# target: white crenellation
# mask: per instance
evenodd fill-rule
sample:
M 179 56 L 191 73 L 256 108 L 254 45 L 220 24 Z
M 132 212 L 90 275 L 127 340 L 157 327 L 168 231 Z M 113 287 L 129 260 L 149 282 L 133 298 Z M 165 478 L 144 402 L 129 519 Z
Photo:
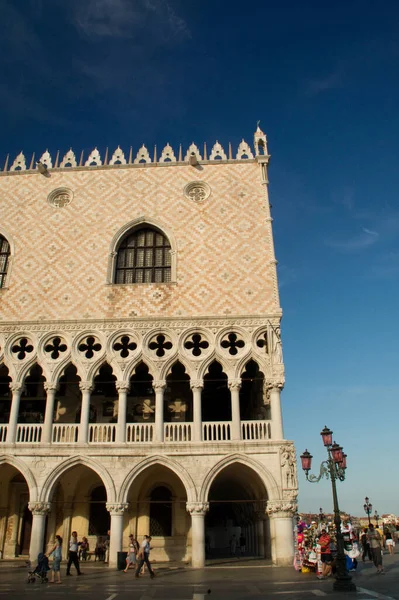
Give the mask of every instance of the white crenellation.
M 164 148 L 160 157 L 159 161 L 160 163 L 171 162 L 176 162 L 176 158 L 172 147 L 168 143 Z
M 127 163 L 123 150 L 122 150 L 119 145 L 116 150 L 114 152 L 109 163 L 110 165 L 121 164 L 125 165 Z
M 64 156 L 63 159 L 60 164 L 60 168 L 71 167 L 77 167 L 77 163 L 76 158 L 74 153 L 71 148 Z
M 51 156 L 48 150 L 46 150 L 42 155 L 39 160 L 39 162 L 46 165 L 48 169 L 49 168 L 52 168 L 52 161 Z
M 22 170 L 26 170 L 26 160 L 24 155 L 21 151 L 15 159 L 10 168 L 10 171 Z
M 190 159 L 190 156 L 196 156 L 198 160 L 202 160 L 202 157 L 198 148 L 193 142 L 189 147 L 185 156 L 184 160 L 187 161 Z
M 213 147 L 211 153 L 209 157 L 209 160 L 227 160 L 227 156 L 223 148 L 220 143 L 217 140 Z
M 143 144 L 137 153 L 136 157 L 134 160 L 134 164 L 145 163 L 152 163 L 148 150 L 144 144 Z
M 244 138 L 239 145 L 236 157 L 237 160 L 246 158 L 249 159 L 253 159 L 254 157 L 249 145 L 245 142 Z
M 90 154 L 88 158 L 85 163 L 85 166 L 101 166 L 102 164 L 101 157 L 99 152 L 97 148 L 95 148 Z

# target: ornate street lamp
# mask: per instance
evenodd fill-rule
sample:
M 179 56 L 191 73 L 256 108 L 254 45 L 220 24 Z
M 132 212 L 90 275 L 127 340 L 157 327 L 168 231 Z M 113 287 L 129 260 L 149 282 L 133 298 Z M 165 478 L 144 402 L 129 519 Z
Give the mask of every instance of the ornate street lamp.
M 319 482 L 323 477 L 330 478 L 332 486 L 333 503 L 334 511 L 334 522 L 336 531 L 337 543 L 337 566 L 335 580 L 333 587 L 337 591 L 356 591 L 356 587 L 346 568 L 346 559 L 344 549 L 344 541 L 341 529 L 341 521 L 337 494 L 336 483 L 337 479 L 344 481 L 345 477 L 346 461 L 347 455 L 343 453 L 343 448 L 336 443 L 332 441 L 333 432 L 325 426 L 321 433 L 323 444 L 327 449 L 328 459 L 320 464 L 320 475 L 308 474 L 311 468 L 312 456 L 307 450 L 301 455 L 302 468 L 305 472 L 307 481 L 314 483 Z
M 365 497 L 364 509 L 368 517 L 369 526 L 371 524 L 370 515 L 372 511 L 372 505 L 369 501 L 369 497 Z
M 380 519 L 380 515 L 379 517 L 378 513 L 376 509 L 375 512 L 374 517 L 376 521 L 376 526 L 378 529 L 378 520 Z

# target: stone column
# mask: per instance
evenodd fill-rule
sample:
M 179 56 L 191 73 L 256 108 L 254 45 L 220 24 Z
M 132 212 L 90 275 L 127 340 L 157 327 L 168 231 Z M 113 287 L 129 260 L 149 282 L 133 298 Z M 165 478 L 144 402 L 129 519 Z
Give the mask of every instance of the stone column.
M 58 389 L 58 385 L 53 383 L 45 383 L 44 388 L 47 393 L 45 414 L 43 430 L 42 441 L 44 443 L 51 443 L 52 439 L 52 430 L 54 410 L 55 400 L 55 394 Z
M 280 401 L 281 385 L 274 385 L 269 392 L 270 402 L 271 418 L 272 440 L 280 440 L 284 439 L 283 426 L 282 422 L 281 399 Z
M 203 380 L 192 380 L 190 383 L 193 395 L 193 441 L 199 442 L 202 441 L 202 406 L 201 402 L 203 385 Z
M 24 386 L 20 383 L 15 382 L 10 384 L 10 388 L 12 392 L 12 400 L 9 421 L 7 429 L 7 435 L 6 439 L 7 443 L 15 443 L 16 437 L 17 428 L 19 411 L 21 394 Z
M 203 568 L 205 565 L 205 516 L 209 509 L 209 503 L 201 502 L 186 503 L 186 509 L 191 515 L 192 524 L 191 528 L 192 548 L 192 567 L 197 568 Z
M 128 508 L 128 503 L 107 503 L 106 507 L 110 514 L 111 518 L 110 533 L 109 562 L 109 566 L 115 568 L 117 567 L 117 553 L 123 550 L 123 523 L 124 513 Z
M 52 505 L 48 502 L 29 502 L 28 506 L 32 513 L 32 525 L 30 547 L 29 553 L 31 562 L 36 564 L 37 558 L 39 553 L 44 551 L 44 538 L 46 518 L 47 515 L 50 511 Z
M 6 534 L 7 512 L 7 508 L 3 507 L 0 507 L 0 560 L 5 557 L 4 556 L 5 541 Z
M 292 565 L 294 553 L 294 547 L 293 534 L 294 522 L 293 520 L 297 510 L 297 504 L 291 501 L 280 500 L 276 501 L 267 501 L 267 513 L 271 521 L 272 551 L 273 562 L 279 566 L 287 566 Z
M 257 519 L 256 524 L 257 540 L 258 554 L 261 558 L 265 558 L 266 555 L 265 550 L 265 526 L 264 528 L 265 515 L 264 511 L 260 510 L 256 511 L 256 515 Z
M 79 430 L 78 442 L 83 443 L 88 443 L 89 418 L 90 406 L 90 399 L 93 388 L 92 384 L 89 382 L 80 382 L 79 386 L 82 393 L 81 412 L 81 417 L 80 421 Z
M 116 382 L 116 388 L 118 391 L 118 417 L 117 428 L 116 441 L 119 443 L 125 443 L 126 439 L 126 423 L 127 401 L 127 394 L 130 388 L 129 382 L 121 381 Z
M 241 386 L 241 379 L 229 381 L 229 387 L 231 394 L 231 402 L 232 424 L 232 430 L 231 434 L 232 440 L 241 440 L 241 427 L 240 410 L 239 393 Z
M 159 380 L 161 381 L 154 381 L 152 386 L 155 391 L 156 396 L 155 401 L 155 442 L 163 442 L 164 438 L 164 392 L 166 385 L 165 381 Z
M 63 556 L 61 557 L 65 560 L 68 558 L 69 544 L 71 533 L 71 527 L 73 510 L 73 506 L 71 502 L 66 502 L 63 507 L 63 520 L 62 539 L 63 537 L 62 552 Z

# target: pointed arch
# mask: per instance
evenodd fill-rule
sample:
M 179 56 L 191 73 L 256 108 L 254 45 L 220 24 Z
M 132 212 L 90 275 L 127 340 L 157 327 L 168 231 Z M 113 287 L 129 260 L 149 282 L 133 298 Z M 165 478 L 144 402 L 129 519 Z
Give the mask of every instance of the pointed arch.
M 160 379 L 166 379 L 167 376 L 171 374 L 171 371 L 174 365 L 179 362 L 184 366 L 186 373 L 190 379 L 190 380 L 194 378 L 194 373 L 191 372 L 193 368 L 189 360 L 183 356 L 179 354 L 178 356 L 174 355 L 173 357 L 168 359 L 162 367 L 160 374 Z
M 201 364 L 198 374 L 198 379 L 203 379 L 205 375 L 209 372 L 210 365 L 214 362 L 218 362 L 222 367 L 224 373 L 229 377 L 233 377 L 234 373 L 231 367 L 226 360 L 222 357 L 217 355 L 216 352 L 212 352 Z
M 227 456 L 216 463 L 208 472 L 201 486 L 199 497 L 199 502 L 207 502 L 211 485 L 218 475 L 227 467 L 238 463 L 249 467 L 261 480 L 267 492 L 269 500 L 276 500 L 280 499 L 280 494 L 279 487 L 275 479 L 268 469 L 267 469 L 258 461 L 246 455 L 238 453 Z
M 107 275 L 107 284 L 114 284 L 115 275 L 117 263 L 118 251 L 121 244 L 127 236 L 140 229 L 149 228 L 162 235 L 167 241 L 170 247 L 168 251 L 170 254 L 170 282 L 175 282 L 177 274 L 177 245 L 176 240 L 171 229 L 162 222 L 147 216 L 141 216 L 127 223 L 118 230 L 111 240 L 109 257 Z M 167 250 L 165 245 L 165 251 Z
M 0 466 L 3 464 L 7 464 L 12 466 L 20 472 L 24 477 L 27 483 L 29 490 L 29 501 L 33 502 L 37 500 L 38 494 L 38 486 L 35 478 L 32 472 L 28 466 L 24 462 L 18 458 L 10 455 L 4 455 L 0 457 Z
M 91 458 L 80 456 L 73 456 L 59 464 L 51 473 L 47 478 L 42 487 L 40 496 L 40 500 L 46 502 L 50 501 L 53 491 L 58 480 L 65 472 L 74 467 L 82 465 L 87 467 L 94 471 L 101 479 L 107 492 L 107 502 L 115 502 L 116 498 L 115 484 L 108 470 L 99 462 Z
M 154 380 L 160 378 L 159 370 L 157 366 L 150 358 L 140 356 L 136 358 L 132 362 L 128 364 L 125 370 L 124 377 L 125 381 L 129 381 L 131 377 L 135 375 L 137 367 L 142 363 L 148 368 L 150 376 L 151 374 Z
M 175 460 L 161 455 L 154 455 L 139 462 L 128 474 L 125 478 L 120 489 L 118 502 L 126 503 L 130 487 L 137 477 L 137 476 L 150 467 L 156 465 L 160 465 L 169 469 L 179 477 L 185 488 L 188 502 L 195 502 L 197 498 L 197 491 L 193 480 L 187 470 Z
M 252 360 L 254 362 L 258 365 L 260 371 L 264 374 L 266 379 L 271 373 L 269 365 L 265 363 L 265 361 L 260 360 L 260 356 L 251 351 L 249 355 L 248 354 L 240 358 L 235 367 L 235 377 L 236 379 L 240 378 L 243 373 L 245 369 L 247 364 Z

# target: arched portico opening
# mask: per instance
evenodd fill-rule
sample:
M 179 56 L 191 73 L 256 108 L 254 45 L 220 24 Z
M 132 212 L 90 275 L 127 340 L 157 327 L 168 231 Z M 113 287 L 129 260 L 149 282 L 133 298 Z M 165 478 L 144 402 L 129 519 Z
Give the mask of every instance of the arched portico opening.
M 164 397 L 165 402 L 164 419 L 165 422 L 191 422 L 193 418 L 192 403 L 192 391 L 190 387 L 190 378 L 181 362 L 177 361 L 172 367 L 170 373 L 165 380 L 167 384 Z
M 241 376 L 240 401 L 240 414 L 241 420 L 270 420 L 270 405 L 265 401 L 264 382 L 265 381 L 264 374 L 259 370 L 259 365 L 252 359 L 246 363 L 245 368 Z
M 267 499 L 267 491 L 259 475 L 251 468 L 239 462 L 234 462 L 221 470 L 213 480 L 208 493 L 209 510 L 206 516 L 205 525 L 205 532 L 206 554 L 207 558 L 224 558 L 234 556 L 251 556 L 270 557 L 270 541 L 265 538 L 265 510 Z
M 54 423 L 58 424 L 69 423 L 79 423 L 79 414 L 81 403 L 81 392 L 79 386 L 80 380 L 81 380 L 76 368 L 73 364 L 69 364 L 65 369 L 63 374 L 60 378 L 59 385 L 56 395 L 55 412 Z
M 27 556 L 29 553 L 32 523 L 32 514 L 28 507 L 30 496 L 28 484 L 22 473 L 14 466 L 3 462 L 0 466 L 0 549 L 1 553 L 4 558 L 13 558 L 19 556 Z
M 164 465 L 155 463 L 142 471 L 132 480 L 126 497 L 129 504 L 129 510 L 125 516 L 123 537 L 124 547 L 128 542 L 128 537 L 131 532 L 140 542 L 144 535 L 151 535 L 152 556 L 154 560 L 179 561 L 187 560 L 190 554 L 188 546 L 188 541 L 190 526 L 190 515 L 186 512 L 187 493 L 183 483 L 176 473 Z
M 148 367 L 145 363 L 141 362 L 137 366 L 134 373 L 130 378 L 130 390 L 127 399 L 127 423 L 153 423 L 155 420 L 155 393 L 152 385 L 153 381 L 153 377 L 150 373 Z
M 77 531 L 79 540 L 84 536 L 88 538 L 90 550 L 94 551 L 99 538 L 105 538 L 110 527 L 110 515 L 106 509 L 107 497 L 107 490 L 99 474 L 87 465 L 79 463 L 71 466 L 62 472 L 55 480 L 51 482 L 48 497 L 51 504 L 51 511 L 48 517 L 47 535 L 45 541 L 45 546 L 48 550 L 57 534 L 64 539 L 63 551 L 66 558 L 68 547 L 68 543 L 72 531 Z
M 210 365 L 207 373 L 204 377 L 204 385 L 202 393 L 202 420 L 218 422 L 223 421 L 231 421 L 231 395 L 228 386 L 228 379 L 226 374 L 224 373 L 222 365 L 217 361 L 213 361 Z
M 9 421 L 10 412 L 11 408 L 11 402 L 12 394 L 11 396 L 10 386 L 11 378 L 8 369 L 3 363 L 0 367 L 0 441 L 5 441 L 6 428 L 2 427 L 2 424 L 7 424 Z
M 46 394 L 44 388 L 45 378 L 42 369 L 38 364 L 34 364 L 25 379 L 19 407 L 18 423 L 43 423 L 45 414 L 46 402 Z

